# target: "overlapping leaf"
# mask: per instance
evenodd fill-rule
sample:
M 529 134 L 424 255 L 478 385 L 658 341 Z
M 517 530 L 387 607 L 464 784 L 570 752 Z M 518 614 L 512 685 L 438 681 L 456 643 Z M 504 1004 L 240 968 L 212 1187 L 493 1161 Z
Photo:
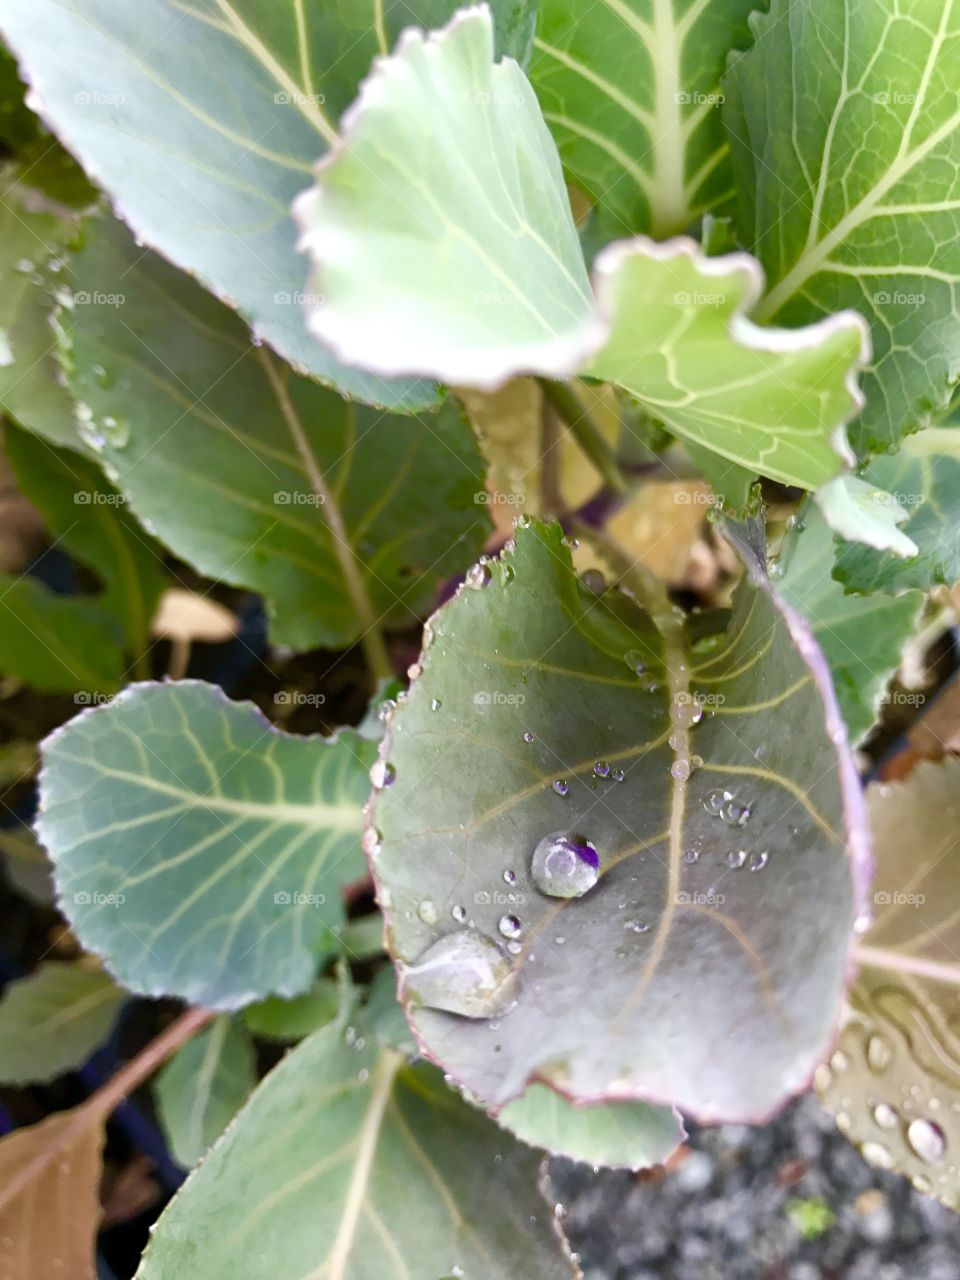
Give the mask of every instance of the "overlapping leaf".
M 960 761 L 949 759 L 940 763 L 920 762 L 904 782 L 872 786 L 867 796 L 877 858 L 873 922 L 859 949 L 860 972 L 851 994 L 851 1012 L 829 1066 L 818 1070 L 817 1087 L 823 1101 L 836 1113 L 837 1123 L 872 1164 L 906 1174 L 918 1189 L 935 1195 L 954 1208 L 960 1207 L 960 1184 L 956 1156 L 960 1143 L 960 1036 L 955 1012 L 960 981 L 960 931 L 955 906 L 960 844 Z
M 38 832 L 54 861 L 61 906 L 85 947 L 104 956 L 107 966 L 129 989 L 151 995 L 174 994 L 211 1007 L 232 1008 L 271 993 L 292 995 L 309 987 L 315 971 L 313 949 L 327 927 L 342 920 L 340 886 L 363 873 L 359 842 L 360 808 L 369 786 L 368 769 L 375 747 L 346 732 L 334 740 L 295 737 L 275 731 L 252 705 L 230 703 L 215 687 L 189 681 L 171 685 L 130 685 L 109 705 L 85 711 L 50 736 L 44 745 Z
M 80 447 L 74 425 L 71 399 L 56 377 L 55 340 L 49 321 L 59 274 L 49 268 L 63 265 L 59 256 L 77 232 L 80 213 L 93 197 L 71 159 L 52 142 L 40 143 L 25 159 L 0 162 L 0 272 L 5 283 L 0 304 L 0 406 L 25 426 L 57 444 L 76 449 Z
M 849 594 L 832 575 L 835 553 L 835 538 L 816 508 L 808 504 L 801 512 L 799 527 L 788 538 L 781 560 L 783 571 L 777 582 L 778 593 L 807 620 L 827 660 L 838 702 L 852 741 L 859 742 L 876 722 L 882 698 L 893 675 L 899 666 L 907 642 L 916 630 L 924 601 L 920 592 L 910 591 L 898 597 L 882 596 L 865 597 Z
M 346 361 L 385 373 L 424 372 L 448 381 L 494 387 L 516 372 L 565 377 L 581 371 L 620 384 L 671 430 L 751 470 L 811 489 L 838 474 L 849 457 L 843 425 L 859 405 L 853 376 L 866 351 L 865 325 L 851 312 L 799 331 L 759 328 L 747 318 L 762 289 L 761 272 L 746 254 L 709 258 L 690 240 L 660 246 L 642 238 L 605 250 L 596 261 L 594 298 L 573 223 L 556 150 L 528 82 L 512 63 L 494 64 L 490 13 L 475 7 L 429 37 L 411 31 L 394 57 L 381 61 L 351 111 L 341 143 L 318 168 L 318 185 L 297 201 L 303 246 L 314 260 L 316 303 L 309 308 L 308 325 Z M 423 149 L 425 118 L 431 121 L 431 147 Z
M 386 52 L 401 29 L 414 20 L 444 21 L 454 8 L 443 0 L 426 0 L 421 14 L 407 3 L 378 3 L 358 13 L 350 0 L 322 5 L 258 0 L 144 0 L 133 7 L 120 0 L 78 0 L 74 3 L 10 1 L 3 14 L 3 29 L 32 88 L 39 111 L 96 180 L 104 186 L 137 234 L 235 306 L 281 355 L 360 399 L 410 410 L 434 400 L 431 386 L 407 382 L 389 386 L 378 378 L 344 368 L 306 336 L 300 315 L 303 273 L 295 251 L 289 203 L 308 183 L 312 164 L 337 137 L 337 119 L 375 55 Z M 528 40 L 531 5 L 525 0 L 505 0 L 497 6 L 505 49 L 522 48 Z
M 188 1271 L 199 1271 L 210 1280 L 265 1280 L 312 1275 L 348 1280 L 407 1274 L 433 1277 L 527 1275 L 543 1280 L 570 1280 L 578 1273 L 562 1245 L 552 1214 L 536 1190 L 541 1154 L 526 1148 L 447 1090 L 437 1071 L 424 1065 L 405 1067 L 401 1055 L 378 1048 L 375 1038 L 361 1028 L 346 1038 L 341 1021 L 310 1036 L 269 1075 L 227 1133 L 160 1218 L 138 1273 L 139 1280 L 178 1280 Z
M 110 694 L 120 686 L 125 667 L 122 661 L 123 631 L 119 622 L 94 599 L 59 595 L 33 577 L 0 574 L 0 673 L 14 676 L 41 691 L 70 692 L 87 695 Z
M 960 579 L 960 430 L 955 427 L 929 428 L 909 438 L 895 455 L 873 458 L 862 475 L 889 495 L 884 500 L 896 506 L 905 517 L 899 529 L 915 543 L 918 554 L 909 560 L 857 544 L 843 544 L 838 552 L 835 574 L 849 589 L 865 592 L 900 592 L 912 587 L 927 590 L 938 585 L 954 586 Z
M 747 44 L 747 18 L 756 0 L 665 0 L 637 0 L 584 7 L 574 11 L 562 0 L 541 0 L 531 77 L 569 176 L 595 201 L 589 234 L 592 243 L 642 232 L 660 237 L 686 230 L 701 214 L 729 201 L 733 194 L 733 175 L 720 113 L 720 79 L 729 51 Z
M 241 1022 L 222 1014 L 188 1043 L 164 1066 L 155 1083 L 158 1113 L 171 1153 L 179 1163 L 189 1168 L 198 1162 L 221 1134 L 253 1090 L 257 1077 L 253 1045 Z
M 773 0 L 769 13 L 753 19 L 755 46 L 736 61 L 726 81 L 726 115 L 739 181 L 742 241 L 754 249 L 766 269 L 771 289 L 757 313 L 763 320 L 797 324 L 853 306 L 870 319 L 875 357 L 864 384 L 868 403 L 852 435 L 859 453 L 866 453 L 896 441 L 948 402 L 950 387 L 960 371 L 960 203 L 957 199 L 957 167 L 960 160 L 960 112 L 957 107 L 955 69 L 960 50 L 960 4 L 955 0 L 918 0 L 905 8 L 895 0 L 847 0 L 831 5 L 815 0 Z
M 81 1065 L 108 1036 L 123 998 L 123 993 L 106 973 L 64 962 L 47 962 L 30 976 L 10 983 L 0 1004 L 0 1082 L 11 1084 L 46 1081 Z
M 488 569 L 434 617 L 419 679 L 393 717 L 383 750 L 396 778 L 373 801 L 369 842 L 392 951 L 404 976 L 410 1016 L 422 1046 L 485 1103 L 497 1110 L 537 1079 L 580 1101 L 641 1099 L 667 1102 L 708 1117 L 758 1118 L 805 1084 L 833 1033 L 866 855 L 859 792 L 821 655 L 803 625 L 776 603 L 756 562 L 737 594 L 729 634 L 688 647 L 672 609 L 657 606 L 658 627 L 622 592 L 597 596 L 577 581 L 557 526 L 519 527 L 516 550 Z M 599 856 L 600 882 L 580 899 L 559 899 L 540 892 L 530 867 L 538 843 L 557 832 L 591 842 Z M 465 1005 L 471 991 L 479 1020 L 440 1010 Z M 441 939 L 446 956 L 426 955 Z
M 349 586 L 354 575 L 363 583 L 377 618 L 402 627 L 431 603 L 439 580 L 469 564 L 490 527 L 485 508 L 475 497 L 483 491 L 483 465 L 467 424 L 452 400 L 436 414 L 407 419 L 354 405 L 285 368 L 265 350 L 252 345 L 240 321 L 186 276 L 137 246 L 121 224 L 104 220 L 91 229 L 73 264 L 74 298 L 119 298 L 117 305 L 75 306 L 60 313 L 68 380 L 84 410 L 87 436 L 137 514 L 176 554 L 214 578 L 259 590 L 267 596 L 275 640 L 299 648 L 345 646 L 363 630 Z
M 94 461 L 8 426 L 4 438 L 5 452 L 17 477 L 18 487 L 40 512 L 59 545 L 96 570 L 106 590 L 97 598 L 103 609 L 122 624 L 128 653 L 135 658 L 147 649 L 150 625 L 157 602 L 169 579 L 165 571 L 160 546 L 126 513 L 124 497 L 111 486 Z

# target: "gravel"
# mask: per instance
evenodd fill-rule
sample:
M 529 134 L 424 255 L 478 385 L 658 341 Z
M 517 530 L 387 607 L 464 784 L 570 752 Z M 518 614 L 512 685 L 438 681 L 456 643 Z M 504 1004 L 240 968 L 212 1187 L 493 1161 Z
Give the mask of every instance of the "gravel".
M 917 1192 L 902 1178 L 870 1167 L 840 1133 L 814 1097 L 799 1099 L 765 1128 L 728 1125 L 709 1129 L 692 1126 L 688 1143 L 668 1167 L 637 1175 L 616 1171 L 595 1171 L 560 1159 L 550 1163 L 556 1198 L 565 1208 L 564 1225 L 589 1280 L 960 1280 L 960 1216 Z

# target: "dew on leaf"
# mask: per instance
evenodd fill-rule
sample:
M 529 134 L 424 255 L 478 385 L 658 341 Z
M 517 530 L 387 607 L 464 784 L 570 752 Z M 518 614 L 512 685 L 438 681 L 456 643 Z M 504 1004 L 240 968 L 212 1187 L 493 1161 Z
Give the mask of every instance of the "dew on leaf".
M 509 939 L 516 939 L 522 934 L 522 923 L 516 915 L 510 914 L 505 914 L 500 919 L 498 923 L 498 929 L 501 935 Z
M 875 1167 L 883 1169 L 890 1169 L 893 1164 L 893 1158 L 889 1150 L 884 1144 L 872 1140 L 864 1143 L 861 1147 L 861 1153 L 866 1161 Z
M 468 588 L 479 590 L 489 585 L 493 575 L 489 562 L 481 560 L 471 567 L 465 576 L 465 582 Z
M 451 914 L 454 920 L 462 924 L 466 919 L 466 909 L 461 905 L 454 905 L 451 909 Z
M 888 1041 L 878 1034 L 872 1034 L 867 1042 L 866 1051 L 867 1064 L 874 1073 L 881 1074 L 887 1069 L 893 1059 L 893 1051 Z
M 607 777 L 610 772 L 610 766 L 604 761 L 597 761 L 593 767 L 593 771 L 596 776 L 603 778 Z
M 745 826 L 749 820 L 751 813 L 749 805 L 740 803 L 733 799 L 729 799 L 721 808 L 719 814 L 722 821 L 730 826 Z
M 523 740 L 525 743 L 529 743 L 533 742 L 535 735 L 530 731 L 528 730 L 523 733 Z
M 673 762 L 670 772 L 672 777 L 677 780 L 684 781 L 689 778 L 691 771 L 690 761 L 685 757 L 681 757 Z
M 714 816 L 719 816 L 724 805 L 733 798 L 732 793 L 722 789 L 715 789 L 708 794 L 703 800 L 703 806 L 710 815 Z
M 469 929 L 443 937 L 431 945 L 414 964 L 406 967 L 403 974 L 403 992 L 417 1004 L 473 1018 L 489 1018 L 503 1011 L 516 995 L 517 977 L 509 961 L 495 941 L 478 931 Z
M 370 777 L 372 785 L 379 790 L 390 786 L 396 780 L 396 770 L 393 764 L 387 761 L 377 760 L 370 769 Z
M 424 898 L 419 904 L 417 913 L 421 921 L 426 924 L 431 925 L 435 924 L 438 919 L 438 911 L 435 903 L 429 898 Z
M 611 771 L 611 776 L 615 782 L 623 782 L 625 775 L 623 769 L 616 768 Z
M 555 793 L 561 796 L 566 796 L 569 791 L 569 785 L 565 779 L 557 779 L 552 783 L 552 788 Z
M 743 866 L 747 858 L 747 854 L 745 850 L 732 850 L 727 853 L 726 858 L 727 865 L 733 869 L 738 869 Z
M 899 1121 L 899 1117 L 897 1112 L 893 1107 L 886 1103 L 881 1102 L 876 1105 L 873 1110 L 873 1119 L 878 1126 L 885 1129 L 892 1129 L 896 1127 Z
M 700 855 L 700 851 L 693 849 L 687 849 L 684 855 L 684 860 L 689 864 L 695 864 L 699 859 Z
M 536 887 L 547 896 L 561 898 L 577 898 L 588 892 L 599 880 L 599 856 L 595 847 L 581 835 L 558 832 L 544 837 L 535 848 L 531 864 L 531 875 Z
M 599 569 L 591 568 L 585 571 L 580 577 L 580 581 L 583 587 L 588 591 L 599 596 L 606 590 L 606 582 L 603 574 Z
M 517 878 L 516 874 L 511 868 L 503 871 L 503 881 L 509 885 L 515 885 Z
M 946 1137 L 940 1126 L 924 1118 L 912 1120 L 907 1129 L 907 1140 L 914 1153 L 929 1164 L 937 1164 L 943 1159 L 946 1149 Z
M 750 872 L 756 872 L 762 870 L 767 864 L 769 860 L 769 853 L 766 851 L 762 851 L 753 854 L 750 859 L 749 868 Z

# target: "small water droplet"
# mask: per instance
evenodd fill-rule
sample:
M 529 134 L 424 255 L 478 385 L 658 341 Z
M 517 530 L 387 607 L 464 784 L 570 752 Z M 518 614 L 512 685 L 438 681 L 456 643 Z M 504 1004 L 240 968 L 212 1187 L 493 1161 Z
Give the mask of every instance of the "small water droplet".
M 878 1126 L 885 1129 L 892 1129 L 896 1127 L 899 1121 L 899 1117 L 897 1112 L 893 1107 L 886 1103 L 881 1102 L 876 1105 L 873 1110 L 873 1119 Z
M 685 780 L 689 778 L 691 771 L 690 761 L 685 757 L 681 757 L 673 762 L 670 772 L 672 777 L 677 780 Z
M 889 1149 L 883 1144 L 872 1140 L 864 1143 L 861 1147 L 861 1153 L 867 1162 L 877 1168 L 888 1169 L 893 1166 L 893 1159 Z
M 435 903 L 430 898 L 425 898 L 419 903 L 418 910 L 418 915 L 421 921 L 426 924 L 431 925 L 435 924 L 438 919 L 438 911 Z
M 751 812 L 749 805 L 740 803 L 732 798 L 722 806 L 719 813 L 721 820 L 729 826 L 745 826 L 749 820 Z
M 371 858 L 375 858 L 380 852 L 382 845 L 382 840 L 380 832 L 374 827 L 367 827 L 364 831 L 361 841 L 362 848 L 365 854 Z
M 946 1137 L 940 1126 L 926 1119 L 919 1118 L 911 1121 L 907 1129 L 907 1140 L 914 1153 L 929 1164 L 937 1164 L 943 1159 L 946 1149 Z
M 580 581 L 583 587 L 588 591 L 599 596 L 606 590 L 606 584 L 604 576 L 602 572 L 595 568 L 589 568 L 580 577 Z
M 533 743 L 535 736 L 532 731 L 526 730 L 523 735 L 523 741 L 526 743 Z
M 435 712 L 441 708 L 442 702 L 437 698 L 433 698 L 431 701 L 431 710 Z
M 883 1073 L 889 1066 L 893 1057 L 893 1051 L 888 1041 L 878 1034 L 872 1034 L 867 1042 L 866 1051 L 867 1063 L 871 1070 L 878 1074 Z
M 745 850 L 732 850 L 727 853 L 726 858 L 727 865 L 733 869 L 738 869 L 743 866 L 747 858 L 747 854 Z
M 463 923 L 466 919 L 467 914 L 465 908 L 461 905 L 454 905 L 451 909 L 452 918 L 459 923 Z
M 509 885 L 515 885 L 517 878 L 516 873 L 512 870 L 508 869 L 503 871 L 503 881 Z
M 498 923 L 498 930 L 503 937 L 510 939 L 518 938 L 522 932 L 522 923 L 516 915 L 508 914 L 501 917 Z
M 569 786 L 566 780 L 562 779 L 557 779 L 552 783 L 552 788 L 555 793 L 561 796 L 566 796 L 569 791 Z
M 700 855 L 700 851 L 693 849 L 687 849 L 684 855 L 684 860 L 689 864 L 695 864 L 699 859 Z
M 515 579 L 515 569 L 512 565 L 503 563 L 502 566 L 502 580 L 505 586 Z
M 762 870 L 767 864 L 769 860 L 769 853 L 766 851 L 762 851 L 753 854 L 750 859 L 749 868 L 750 872 L 756 872 Z
M 522 950 L 522 944 L 516 940 L 512 940 L 507 943 L 507 950 L 514 955 L 520 954 Z
M 593 767 L 593 771 L 596 776 L 603 778 L 607 777 L 610 772 L 610 766 L 604 761 L 597 761 Z
M 599 880 L 599 856 L 594 846 L 582 836 L 559 832 L 542 838 L 534 850 L 531 865 L 531 874 L 535 885 L 544 895 L 560 898 L 577 898 L 589 891 Z
M 638 934 L 645 934 L 650 928 L 649 924 L 638 920 L 632 920 L 624 923 L 624 928 Z
M 623 781 L 625 776 L 624 771 L 619 768 L 614 768 L 611 772 L 611 777 L 618 783 Z
M 431 945 L 415 963 L 404 970 L 402 982 L 405 994 L 417 1004 L 446 1011 L 470 1018 L 489 1018 L 502 1011 L 515 997 L 517 977 L 507 957 L 493 940 L 477 931 L 468 929 L 443 937 Z
M 841 1073 L 848 1070 L 850 1064 L 847 1055 L 841 1050 L 836 1050 L 831 1057 L 830 1061 L 830 1065 L 834 1071 Z
M 635 674 L 640 675 L 646 671 L 645 655 L 637 649 L 630 649 L 625 653 L 624 658 L 626 664 Z

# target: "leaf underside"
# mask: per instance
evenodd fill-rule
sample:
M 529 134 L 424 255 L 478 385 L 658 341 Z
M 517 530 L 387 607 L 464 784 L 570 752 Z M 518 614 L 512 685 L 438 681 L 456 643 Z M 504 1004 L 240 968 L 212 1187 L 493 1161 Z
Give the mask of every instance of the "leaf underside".
M 372 865 L 387 919 L 388 943 L 402 973 L 437 941 L 471 927 L 501 947 L 519 983 L 514 1005 L 490 1024 L 421 1006 L 408 990 L 408 1014 L 422 1047 L 494 1111 L 538 1078 L 580 1102 L 632 1098 L 665 1102 L 706 1118 L 758 1119 L 804 1085 L 832 1036 L 865 859 L 858 790 L 820 655 L 799 621 L 784 616 L 756 566 L 737 592 L 729 636 L 692 651 L 669 618 L 663 633 L 620 591 L 597 597 L 578 583 L 557 526 L 519 527 L 516 550 L 494 566 L 490 586 L 464 590 L 431 620 L 421 674 L 392 719 L 384 753 L 397 777 L 372 803 Z M 601 880 L 584 898 L 563 901 L 541 895 L 531 879 L 531 857 L 540 839 L 557 831 L 581 834 L 599 850 Z M 702 705 L 704 715 L 671 749 L 671 706 Z M 726 791 L 737 808 L 717 817 L 707 809 Z M 689 779 L 672 775 L 672 766 L 702 756 Z M 504 948 L 515 916 L 520 923 L 518 955 Z M 853 870 L 843 847 L 850 838 Z

